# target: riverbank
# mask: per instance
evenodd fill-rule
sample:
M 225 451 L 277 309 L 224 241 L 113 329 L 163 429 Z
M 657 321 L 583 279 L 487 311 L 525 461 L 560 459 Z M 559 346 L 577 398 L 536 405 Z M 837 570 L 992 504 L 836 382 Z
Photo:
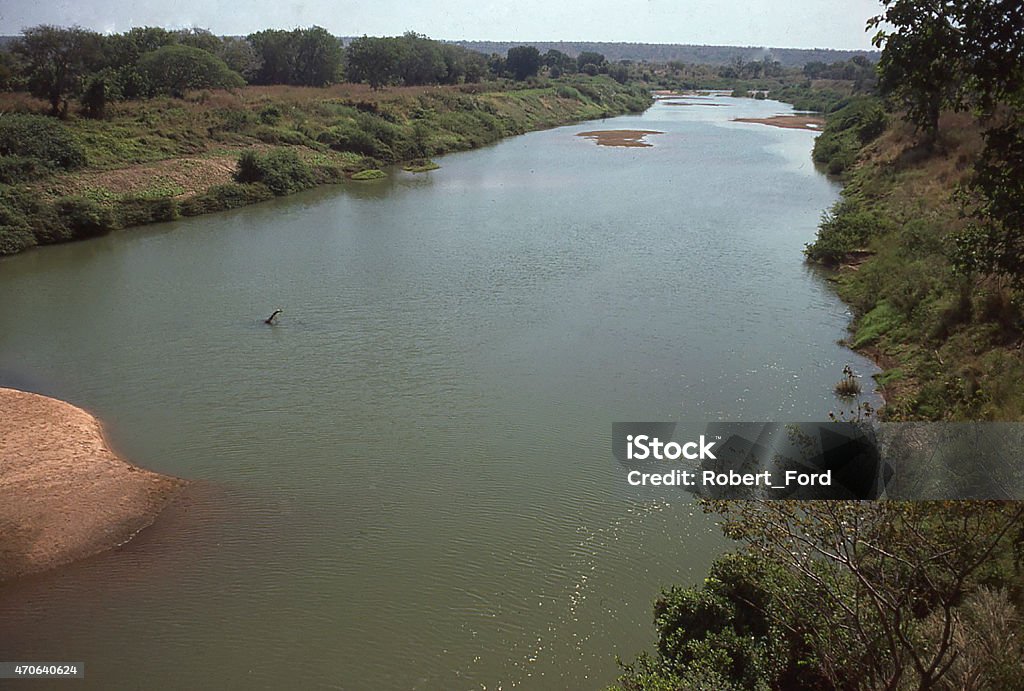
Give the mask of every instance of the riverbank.
M 175 493 L 187 484 L 184 480 L 155 473 L 132 465 L 116 456 L 105 441 L 100 423 L 87 412 L 68 403 L 32 393 L 0 387 L 0 412 L 4 421 L 0 443 L 0 573 L 0 581 L 46 570 L 114 548 L 149 526 Z
M 845 182 L 841 200 L 824 216 L 816 240 L 808 246 L 808 258 L 838 269 L 834 281 L 839 295 L 854 310 L 849 346 L 875 360 L 884 371 L 875 377 L 887 402 L 881 416 L 893 420 L 1024 420 L 1024 338 L 1020 290 L 1009 277 L 972 272 L 956 267 L 959 249 L 973 224 L 963 211 L 961 196 L 971 179 L 984 146 L 981 124 L 969 113 L 945 113 L 940 120 L 937 138 L 930 146 L 897 114 L 886 113 L 878 99 L 860 96 L 828 115 L 826 128 L 815 144 L 814 159 Z
M 620 84 L 605 76 L 576 75 L 530 83 L 494 82 L 453 86 L 396 87 L 374 90 L 364 85 L 342 84 L 324 88 L 278 86 L 195 92 L 182 99 L 165 98 L 111 104 L 107 119 L 97 120 L 74 116 L 63 122 L 41 115 L 46 104 L 21 93 L 0 94 L 0 110 L 10 114 L 0 126 L 25 132 L 7 132 L 7 138 L 30 137 L 38 145 L 40 161 L 69 161 L 64 171 L 20 157 L 17 166 L 0 169 L 0 227 L 0 254 L 13 254 L 35 246 L 88 238 L 118 229 L 238 207 L 323 184 L 334 183 L 394 164 L 408 164 L 418 170 L 430 169 L 430 157 L 484 146 L 507 136 L 646 109 L 653 101 L 645 87 Z M 239 179 L 239 160 L 248 153 L 268 162 L 260 174 Z

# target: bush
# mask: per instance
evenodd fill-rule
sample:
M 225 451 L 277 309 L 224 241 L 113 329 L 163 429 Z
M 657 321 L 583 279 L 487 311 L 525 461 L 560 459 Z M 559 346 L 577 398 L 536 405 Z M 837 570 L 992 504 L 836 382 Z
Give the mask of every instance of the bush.
M 372 135 L 358 127 L 358 125 L 346 123 L 335 126 L 321 134 L 318 140 L 335 150 L 352 152 L 367 156 L 389 158 L 392 151 L 385 145 L 376 139 Z
M 178 216 L 178 204 L 173 198 L 148 199 L 144 198 L 128 198 L 118 202 L 115 213 L 117 224 L 121 228 L 175 220 Z
M 206 192 L 191 197 L 180 204 L 180 213 L 184 216 L 193 216 L 240 207 L 274 198 L 274 193 L 264 184 L 256 182 L 248 184 L 228 183 L 211 187 Z
M 36 241 L 34 234 L 28 229 L 24 227 L 14 226 L 0 225 L 0 256 L 5 255 L 15 254 L 35 245 Z
M 675 587 L 665 591 L 655 605 L 655 622 L 658 630 L 657 661 L 643 654 L 634 664 L 625 666 L 625 674 L 619 679 L 620 689 L 699 689 L 704 690 L 788 688 L 799 688 L 804 686 L 787 683 L 788 678 L 803 674 L 809 686 L 814 686 L 814 673 L 801 670 L 799 660 L 803 652 L 799 641 L 789 641 L 772 625 L 773 591 L 781 575 L 744 556 L 724 555 L 716 561 L 702 587 L 685 589 Z
M 256 122 L 256 116 L 248 110 L 234 109 L 226 109 L 218 112 L 217 115 L 220 121 L 216 128 L 223 131 L 236 132 L 242 132 Z
M 22 156 L 0 156 L 0 183 L 9 184 L 15 184 L 38 179 L 46 175 L 50 170 L 41 159 Z
M 310 145 L 313 141 L 300 132 L 279 127 L 274 127 L 266 125 L 259 125 L 254 128 L 252 133 L 256 138 L 265 143 L 273 145 L 280 145 L 303 146 Z
M 91 200 L 83 197 L 64 197 L 55 202 L 55 208 L 70 235 L 67 239 L 78 239 L 99 236 L 109 231 L 115 226 L 110 210 Z
M 243 153 L 239 159 L 237 171 L 235 175 L 236 181 L 243 183 L 263 183 L 277 196 L 287 195 L 313 186 L 316 182 L 313 173 L 309 166 L 297 156 L 296 152 L 286 149 L 278 149 L 265 154 L 250 150 Z
M 359 181 L 373 180 L 386 178 L 387 174 L 383 171 L 378 169 L 367 169 L 353 174 L 352 179 Z
M 823 214 L 815 241 L 807 246 L 805 252 L 809 260 L 829 265 L 837 264 L 852 251 L 865 248 L 873 237 L 887 231 L 889 227 L 888 222 L 876 213 L 866 210 L 858 203 L 850 199 L 845 199 L 838 202 L 828 211 Z
M 83 149 L 69 130 L 58 120 L 43 116 L 24 114 L 0 114 L 0 156 L 12 156 L 36 159 L 43 166 L 68 170 L 77 169 L 86 166 L 86 157 Z
M 283 114 L 279 106 L 272 104 L 261 109 L 259 113 L 259 119 L 264 124 L 273 126 L 278 124 Z
M 559 85 L 556 90 L 556 95 L 561 98 L 571 99 L 579 101 L 583 101 L 584 99 L 580 91 L 573 87 L 566 85 Z

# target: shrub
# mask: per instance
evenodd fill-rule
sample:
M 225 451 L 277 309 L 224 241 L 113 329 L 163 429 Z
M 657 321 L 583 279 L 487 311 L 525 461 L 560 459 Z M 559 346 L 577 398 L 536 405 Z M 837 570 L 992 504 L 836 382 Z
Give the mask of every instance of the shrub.
M 275 127 L 264 125 L 258 125 L 253 129 L 253 134 L 256 138 L 265 143 L 275 145 L 285 145 L 302 146 L 311 144 L 311 140 L 300 132 L 279 127 Z
M 217 112 L 220 122 L 215 128 L 223 131 L 236 132 L 240 132 L 245 130 L 257 120 L 254 114 L 247 110 L 235 109 L 225 109 Z
M 259 113 L 259 119 L 264 124 L 272 126 L 278 124 L 283 114 L 279 106 L 272 104 L 261 109 Z
M 34 234 L 28 229 L 24 227 L 14 226 L 0 225 L 0 255 L 6 255 L 15 254 L 35 245 L 36 241 Z
M 817 162 L 825 165 L 830 174 L 839 175 L 851 169 L 856 162 L 860 147 L 878 137 L 885 129 L 887 122 L 887 116 L 881 103 L 877 98 L 860 96 L 841 99 L 830 111 L 824 131 L 815 141 L 813 159 Z
M 335 126 L 321 134 L 318 140 L 335 150 L 352 152 L 367 156 L 387 158 L 391 153 L 390 149 L 367 132 L 363 130 L 353 123 L 346 123 Z
M 0 183 L 13 184 L 37 179 L 44 176 L 49 172 L 49 168 L 40 159 L 22 156 L 0 156 Z
M 828 211 L 823 214 L 815 241 L 807 246 L 805 252 L 809 260 L 831 265 L 837 264 L 852 251 L 865 248 L 872 238 L 887 231 L 890 225 L 878 214 L 863 208 L 859 203 L 848 198 L 838 202 Z
M 296 152 L 285 149 L 278 149 L 264 155 L 252 150 L 244 152 L 240 157 L 235 178 L 239 183 L 263 183 L 277 196 L 289 194 L 311 187 L 315 184 L 315 178 L 309 166 L 297 156 Z
M 353 174 L 352 179 L 359 181 L 373 180 L 386 178 L 387 174 L 383 171 L 378 169 L 367 169 Z
M 36 159 L 44 166 L 69 170 L 81 168 L 86 164 L 86 157 L 83 149 L 69 130 L 58 120 L 43 116 L 24 114 L 0 114 L 0 156 L 15 156 Z
M 185 216 L 194 216 L 212 212 L 236 208 L 274 198 L 274 193 L 264 184 L 258 182 L 249 184 L 229 183 L 213 186 L 203 193 L 192 197 L 182 202 L 180 206 L 180 213 Z
M 565 85 L 559 85 L 556 90 L 556 95 L 561 98 L 571 99 L 579 101 L 585 100 L 579 90 L 571 86 Z
M 118 202 L 115 212 L 118 226 L 122 228 L 159 222 L 175 220 L 178 215 L 178 204 L 174 199 L 170 198 L 149 199 L 145 198 L 128 198 Z
M 75 239 L 93 237 L 104 234 L 114 227 L 114 222 L 110 210 L 89 199 L 82 197 L 69 196 L 58 199 L 54 206 L 70 235 L 67 239 Z

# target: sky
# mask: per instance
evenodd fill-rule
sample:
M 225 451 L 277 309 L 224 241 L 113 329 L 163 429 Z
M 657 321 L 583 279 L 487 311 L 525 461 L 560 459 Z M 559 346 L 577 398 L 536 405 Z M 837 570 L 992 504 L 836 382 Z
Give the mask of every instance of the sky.
M 261 29 L 321 25 L 337 36 L 396 35 L 411 30 L 439 39 L 511 41 L 594 41 L 736 45 L 805 48 L 870 49 L 870 34 L 864 31 L 867 18 L 880 12 L 879 0 L 309 0 L 307 0 L 0 0 L 0 34 L 18 34 L 21 29 L 40 24 L 77 25 L 103 32 L 121 32 L 136 26 L 155 25 L 171 28 L 202 27 L 221 35 L 244 35 Z

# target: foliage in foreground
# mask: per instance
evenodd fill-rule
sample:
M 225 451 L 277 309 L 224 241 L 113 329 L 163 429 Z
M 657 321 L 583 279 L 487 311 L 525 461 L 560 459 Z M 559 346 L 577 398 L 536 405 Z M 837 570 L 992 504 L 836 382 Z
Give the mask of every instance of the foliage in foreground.
M 674 689 L 1019 689 L 1024 687 L 1024 640 L 1021 635 L 1022 582 L 1020 549 L 1024 541 L 1024 507 L 1016 503 L 982 502 L 827 502 L 737 501 L 707 503 L 705 508 L 723 516 L 725 533 L 742 544 L 740 552 L 719 558 L 702 587 L 667 589 L 654 607 L 659 640 L 656 656 L 644 655 L 625 667 L 618 688 L 628 691 Z

